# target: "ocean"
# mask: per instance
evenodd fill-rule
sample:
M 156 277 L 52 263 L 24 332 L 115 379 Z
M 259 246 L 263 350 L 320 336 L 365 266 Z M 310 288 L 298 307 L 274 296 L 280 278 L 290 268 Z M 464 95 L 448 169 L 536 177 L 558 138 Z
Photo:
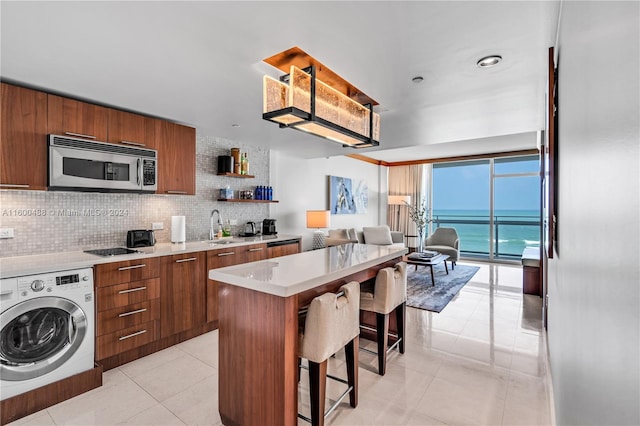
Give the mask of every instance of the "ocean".
M 494 216 L 497 232 L 497 249 L 494 253 L 494 257 L 503 257 L 520 256 L 524 248 L 528 246 L 538 246 L 540 242 L 540 212 L 536 210 L 495 210 Z M 460 239 L 460 251 L 472 254 L 489 256 L 489 210 L 433 210 L 433 230 L 439 225 L 445 227 L 455 227 Z

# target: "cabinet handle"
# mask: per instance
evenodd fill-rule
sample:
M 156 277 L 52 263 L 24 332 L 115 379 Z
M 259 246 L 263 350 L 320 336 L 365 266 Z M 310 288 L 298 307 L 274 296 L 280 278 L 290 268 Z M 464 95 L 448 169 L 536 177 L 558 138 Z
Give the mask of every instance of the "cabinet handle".
M 133 288 L 133 289 L 122 290 L 117 293 L 119 294 L 124 294 L 139 291 L 148 289 L 147 288 L 146 286 L 142 286 L 142 287 Z
M 66 135 L 79 137 L 92 139 L 96 139 L 96 136 L 82 134 L 70 132 L 65 132 Z
M 192 261 L 198 260 L 197 259 L 196 257 L 192 257 L 192 258 L 181 259 L 174 261 L 177 263 Z
M 146 146 L 146 144 L 142 143 L 135 142 L 123 140 L 121 140 L 120 143 L 129 145 L 140 146 Z
M 120 341 L 137 336 L 143 334 L 147 332 L 146 328 L 145 330 L 143 330 L 133 333 L 132 334 L 120 337 L 119 338 Z
M 234 252 L 224 252 L 226 253 L 221 253 L 217 254 L 218 257 L 232 255 L 236 253 Z
M 171 190 L 166 191 L 167 193 L 172 194 L 187 194 L 187 192 L 185 191 Z
M 118 271 L 123 271 L 132 269 L 141 268 L 146 266 L 146 264 L 139 264 L 141 265 L 136 265 L 125 267 L 120 267 L 119 266 Z
M 253 248 L 248 250 L 251 252 L 260 251 L 261 251 L 264 249 L 262 248 Z
M 137 310 L 136 310 L 120 314 L 119 313 L 119 317 L 123 317 L 135 314 L 140 313 L 147 311 L 147 309 L 145 308 Z
M 0 187 L 13 188 L 28 188 L 31 186 L 28 184 L 0 184 Z

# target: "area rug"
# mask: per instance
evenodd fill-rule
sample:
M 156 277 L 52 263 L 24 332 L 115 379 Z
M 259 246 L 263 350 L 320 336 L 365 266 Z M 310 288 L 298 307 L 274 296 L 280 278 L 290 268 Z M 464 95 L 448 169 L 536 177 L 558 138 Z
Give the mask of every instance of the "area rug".
M 435 286 L 432 286 L 430 268 L 426 266 L 418 266 L 417 272 L 414 265 L 407 265 L 407 306 L 423 309 L 435 312 L 441 312 L 449 302 L 460 290 L 463 286 L 467 284 L 480 268 L 475 266 L 463 265 L 457 265 L 453 271 L 449 266 L 449 274 L 447 275 L 443 264 L 434 266 L 435 280 Z

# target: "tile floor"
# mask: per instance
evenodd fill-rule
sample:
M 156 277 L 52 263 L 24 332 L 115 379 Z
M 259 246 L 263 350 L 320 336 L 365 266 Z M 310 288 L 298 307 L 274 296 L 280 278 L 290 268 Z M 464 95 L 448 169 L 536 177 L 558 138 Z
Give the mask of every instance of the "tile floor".
M 331 425 L 548 425 L 554 423 L 550 415 L 546 336 L 540 318 L 541 298 L 521 294 L 522 269 L 514 266 L 478 263 L 481 269 L 440 314 L 411 308 L 407 309 L 407 338 L 405 355 L 390 354 L 385 377 L 376 374 L 376 357 L 360 350 L 360 398 L 358 408 L 349 407 L 347 397 L 326 422 Z M 10 425 L 220 425 L 217 407 L 217 355 L 218 333 L 214 331 L 104 373 L 104 386 L 14 422 Z M 329 372 L 339 376 L 346 376 L 342 351 L 330 361 Z M 304 369 L 299 394 L 301 412 L 308 414 L 307 380 Z M 342 388 L 329 381 L 328 398 L 334 398 L 342 392 Z M 361 344 L 374 345 L 362 339 Z

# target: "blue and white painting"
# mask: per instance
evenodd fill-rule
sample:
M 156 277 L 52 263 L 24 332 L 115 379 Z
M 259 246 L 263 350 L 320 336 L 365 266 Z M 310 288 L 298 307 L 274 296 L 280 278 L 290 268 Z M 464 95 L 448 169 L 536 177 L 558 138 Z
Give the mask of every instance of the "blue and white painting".
M 330 176 L 330 208 L 331 214 L 366 214 L 368 205 L 368 187 L 366 181 L 354 180 L 344 177 Z

